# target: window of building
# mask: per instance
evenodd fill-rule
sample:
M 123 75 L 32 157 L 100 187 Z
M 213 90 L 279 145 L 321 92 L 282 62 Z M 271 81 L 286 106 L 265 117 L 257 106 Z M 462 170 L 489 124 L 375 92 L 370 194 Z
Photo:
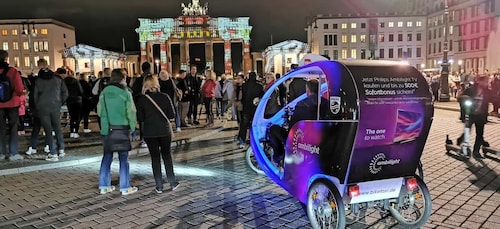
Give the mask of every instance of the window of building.
M 25 56 L 27 57 L 24 57 L 24 66 L 26 67 L 30 67 L 30 60 L 29 56 Z
M 329 50 L 324 50 L 323 55 L 325 56 L 329 56 Z M 291 62 L 291 58 L 289 58 L 290 60 L 290 64 Z
M 355 35 L 351 35 L 351 43 L 357 43 L 357 36 Z
M 342 43 L 347 43 L 347 35 L 342 35 L 341 40 L 342 38 Z
M 403 48 L 398 48 L 397 53 L 397 58 L 403 58 Z
M 478 20 L 476 23 L 475 21 L 475 29 L 476 31 L 474 32 L 479 33 L 480 31 L 480 24 Z
M 398 34 L 398 40 L 399 42 L 403 41 L 403 34 Z
M 347 59 L 347 49 L 342 49 L 341 54 L 341 58 L 343 59 Z
M 33 51 L 35 52 L 39 52 L 40 51 L 39 48 L 39 42 L 33 42 Z M 42 44 L 43 46 L 43 43 Z
M 489 22 L 491 22 L 487 19 L 485 20 L 484 21 L 484 31 L 489 31 L 490 29 Z
M 43 50 L 45 51 L 49 51 L 49 45 L 48 41 L 44 41 L 43 44 Z
M 351 28 L 355 29 L 356 27 L 357 29 L 357 23 L 351 23 Z
M 462 32 L 462 35 L 466 35 L 467 34 L 466 30 L 467 28 L 467 24 L 463 24 L 465 25 L 462 25 L 462 30 L 461 28 Z
M 333 24 L 333 29 L 338 29 L 338 24 L 334 23 L 336 24 Z
M 418 47 L 416 49 L 416 57 L 419 58 L 421 57 L 421 49 L 422 48 Z
M 361 57 L 359 58 L 363 59 L 366 59 L 366 49 L 361 49 Z
M 484 44 L 483 48 L 486 49 L 488 46 L 488 36 L 484 36 L 484 42 L 483 46 Z
M 66 34 L 64 32 L 63 37 L 64 38 L 66 38 Z
M 442 49 L 442 45 L 441 44 L 443 43 L 439 42 L 438 45 L 438 52 L 441 53 Z
M 337 46 L 338 44 L 338 40 L 337 42 L 338 38 L 338 36 L 339 35 L 335 34 L 333 36 L 333 45 Z
M 33 60 L 34 58 L 33 62 L 35 63 L 39 63 L 38 62 L 40 58 L 39 56 L 34 56 Z
M 360 42 L 362 43 L 366 43 L 366 35 L 362 34 L 364 35 L 360 35 Z
M 403 27 L 403 21 L 402 23 L 401 21 L 397 23 L 397 27 Z
M 324 37 L 324 46 L 327 46 L 328 44 L 328 35 L 325 34 Z
M 14 50 L 19 50 L 19 46 L 18 42 L 13 42 L 13 47 L 12 45 L 13 49 Z
M 394 58 L 394 51 L 391 47 L 389 50 L 388 57 L 389 58 Z
M 365 27 L 366 29 L 366 23 L 361 23 L 360 27 L 364 29 Z
M 436 39 L 437 37 L 437 29 L 434 29 L 433 32 L 433 39 Z
M 428 32 L 428 39 L 429 41 L 432 40 L 432 32 L 430 29 Z
M 476 40 L 476 49 L 480 49 L 480 40 L 478 37 Z
M 328 36 L 328 45 L 331 45 L 329 46 L 333 45 L 333 36 L 334 35 L 330 34 Z
M 450 40 L 448 44 L 448 49 L 449 51 L 453 51 L 453 40 Z
M 394 34 L 389 34 L 389 42 L 393 42 L 394 40 Z
M 341 26 L 342 29 L 347 29 L 347 23 L 342 23 Z
M 333 50 L 333 58 L 334 60 L 338 60 L 339 56 L 338 50 Z
M 385 38 L 384 34 L 379 34 L 379 42 L 384 42 Z
M 7 51 L 9 48 L 8 42 L 3 42 L 3 47 L 2 45 L 4 51 L 5 49 Z
M 411 21 L 407 21 L 406 25 L 407 23 L 407 27 L 413 27 L 413 22 Z
M 421 33 L 417 33 L 416 35 L 416 39 L 417 41 L 421 41 L 422 39 Z
M 386 50 L 382 49 L 379 49 L 379 57 L 380 59 L 384 59 L 385 57 L 385 52 L 384 51 Z
M 461 52 L 462 50 L 462 41 L 458 41 L 458 51 Z
M 327 30 L 329 26 L 327 25 L 329 24 L 323 24 L 323 29 Z
M 394 28 L 394 22 L 388 22 L 388 27 L 392 28 L 393 26 Z
M 384 28 L 385 27 L 385 23 L 384 22 L 380 22 L 380 28 Z
M 27 41 L 26 41 L 24 42 L 23 43 L 23 49 L 25 50 L 29 50 L 29 45 Z
M 407 41 L 412 41 L 412 35 L 413 34 L 409 33 L 407 35 Z
M 15 68 L 19 67 L 19 57 L 14 57 L 14 67 L 17 67 Z
M 433 43 L 433 53 L 436 53 L 437 52 L 437 48 L 436 50 L 437 46 L 436 43 Z
M 420 21 L 416 21 L 416 27 L 421 27 L 422 26 L 422 22 Z
M 355 49 L 351 49 L 351 58 L 356 59 L 357 57 L 357 50 Z
M 18 35 L 18 33 L 17 29 L 14 29 L 11 31 L 12 35 L 16 36 L 14 35 Z
M 48 33 L 48 29 L 41 29 L 41 34 L 43 35 L 47 35 Z
M 428 44 L 428 48 L 427 51 L 428 49 L 428 54 L 431 54 L 432 49 L 432 45 L 430 44 Z
M 50 65 L 50 59 L 48 55 L 44 56 L 43 55 L 43 59 L 45 59 L 46 60 L 48 65 Z
M 1 30 L 2 34 L 2 36 L 7 36 L 8 35 L 8 31 L 6 29 L 2 29 L 4 30 Z

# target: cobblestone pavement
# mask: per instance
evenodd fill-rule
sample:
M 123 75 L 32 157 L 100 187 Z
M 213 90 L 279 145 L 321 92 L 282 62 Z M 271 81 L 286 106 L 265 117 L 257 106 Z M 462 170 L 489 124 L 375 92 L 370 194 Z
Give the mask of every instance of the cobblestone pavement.
M 245 164 L 242 151 L 237 149 L 234 139 L 235 131 L 208 132 L 187 144 L 177 147 L 173 152 L 176 176 L 181 183 L 179 189 L 158 194 L 154 192 L 154 186 L 149 155 L 130 157 L 130 165 L 132 184 L 139 187 L 139 193 L 122 197 L 118 191 L 100 196 L 97 189 L 97 178 L 100 162 L 94 162 L 73 166 L 0 176 L 0 228 L 196 228 L 310 228 L 309 222 L 299 202 L 264 176 L 255 175 Z M 498 179 L 500 156 L 492 156 L 482 160 L 472 159 L 465 161 L 452 154 L 446 154 L 444 148 L 445 135 L 449 133 L 453 140 L 461 133 L 462 125 L 457 122 L 458 112 L 437 109 L 434 121 L 422 159 L 426 182 L 432 197 L 432 214 L 425 228 L 500 228 L 500 183 Z M 402 228 L 390 217 L 382 217 L 378 212 L 370 211 L 362 221 L 349 225 L 348 228 Z M 499 123 L 493 122 L 486 125 L 485 136 L 492 146 L 500 146 Z M 113 185 L 118 185 L 118 163 L 113 162 Z

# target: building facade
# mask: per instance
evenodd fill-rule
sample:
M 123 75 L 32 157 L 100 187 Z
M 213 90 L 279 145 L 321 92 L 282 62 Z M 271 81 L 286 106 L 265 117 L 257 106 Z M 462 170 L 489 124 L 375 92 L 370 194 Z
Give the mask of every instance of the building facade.
M 0 48 L 9 52 L 9 64 L 17 68 L 24 74 L 34 73 L 38 72 L 37 61 L 42 58 L 47 60 L 51 68 L 55 68 L 64 66 L 63 62 L 63 58 L 61 54 L 62 50 L 76 44 L 75 31 L 74 27 L 59 21 L 51 19 L 11 19 L 7 20 L 0 20 Z
M 288 40 L 273 45 L 266 48 L 262 55 L 265 60 L 264 72 L 270 72 L 279 73 L 282 75 L 289 71 L 292 64 L 298 64 L 299 60 L 309 52 L 309 46 L 305 43 L 295 40 Z
M 382 15 L 353 15 L 349 14 L 345 15 L 339 14 L 326 16 L 318 15 L 309 23 L 306 29 L 308 37 L 308 43 L 311 47 L 311 52 L 315 54 L 324 55 L 336 60 L 357 59 L 380 59 L 400 61 L 404 61 L 418 68 L 422 68 L 425 62 L 426 46 L 426 31 L 425 27 L 426 17 L 418 15 L 417 16 L 390 14 Z
M 252 26 L 249 25 L 249 17 L 229 18 L 225 17 L 211 18 L 208 14 L 208 2 L 201 6 L 199 0 L 193 0 L 186 6 L 183 2 L 181 5 L 182 15 L 177 18 L 163 18 L 155 19 L 139 18 L 140 26 L 135 30 L 138 33 L 141 50 L 141 63 L 146 61 L 158 64 L 160 69 L 175 72 L 181 69 L 188 69 L 189 65 L 195 64 L 202 68 L 218 68 L 218 63 L 214 57 L 214 50 L 216 45 L 223 50 L 223 73 L 230 74 L 234 71 L 251 71 L 250 36 Z M 232 66 L 232 43 L 238 43 L 242 46 L 241 51 L 242 61 L 241 66 Z M 160 45 L 160 54 L 158 59 L 154 56 L 153 45 Z M 191 52 L 196 48 L 192 45 L 201 45 L 201 55 Z

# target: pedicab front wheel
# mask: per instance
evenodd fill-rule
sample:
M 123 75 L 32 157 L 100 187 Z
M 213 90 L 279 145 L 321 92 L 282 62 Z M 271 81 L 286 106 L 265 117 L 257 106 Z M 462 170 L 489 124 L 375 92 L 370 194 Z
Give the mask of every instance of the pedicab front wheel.
M 408 190 L 406 187 L 402 187 L 398 203 L 393 203 L 389 208 L 392 215 L 398 222 L 408 228 L 419 228 L 423 226 L 427 221 L 430 216 L 431 212 L 431 200 L 430 193 L 425 183 L 418 177 L 416 177 L 417 181 L 417 187 L 413 190 Z
M 336 187 L 331 182 L 321 179 L 314 182 L 309 189 L 307 197 L 306 211 L 312 227 L 316 229 L 323 228 L 345 228 L 346 221 L 344 204 L 340 195 Z
M 252 149 L 252 147 L 249 147 L 246 152 L 245 155 L 245 159 L 247 164 L 254 172 L 258 174 L 263 175 L 265 174 L 260 168 L 256 160 L 254 153 Z

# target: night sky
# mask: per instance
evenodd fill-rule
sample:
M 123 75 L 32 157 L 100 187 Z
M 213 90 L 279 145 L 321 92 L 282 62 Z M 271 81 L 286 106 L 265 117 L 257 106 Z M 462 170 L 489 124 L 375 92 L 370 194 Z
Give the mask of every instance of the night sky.
M 139 50 L 138 36 L 134 31 L 139 25 L 138 18 L 175 18 L 181 15 L 181 3 L 189 4 L 192 0 L 68 0 L 64 1 L 58 0 L 11 0 L 2 2 L 0 19 L 37 18 L 52 18 L 74 26 L 76 30 L 77 43 L 82 43 L 109 50 L 120 51 L 122 46 L 122 37 L 125 38 L 126 47 L 128 51 Z M 261 51 L 271 44 L 271 36 L 274 43 L 292 39 L 300 40 L 306 42 L 306 17 L 318 14 L 336 14 L 342 12 L 386 12 L 401 11 L 405 6 L 405 0 L 200 0 L 200 5 L 209 2 L 209 9 L 208 14 L 212 17 L 232 17 L 245 16 L 250 17 L 250 23 L 253 27 L 251 38 L 252 51 Z

